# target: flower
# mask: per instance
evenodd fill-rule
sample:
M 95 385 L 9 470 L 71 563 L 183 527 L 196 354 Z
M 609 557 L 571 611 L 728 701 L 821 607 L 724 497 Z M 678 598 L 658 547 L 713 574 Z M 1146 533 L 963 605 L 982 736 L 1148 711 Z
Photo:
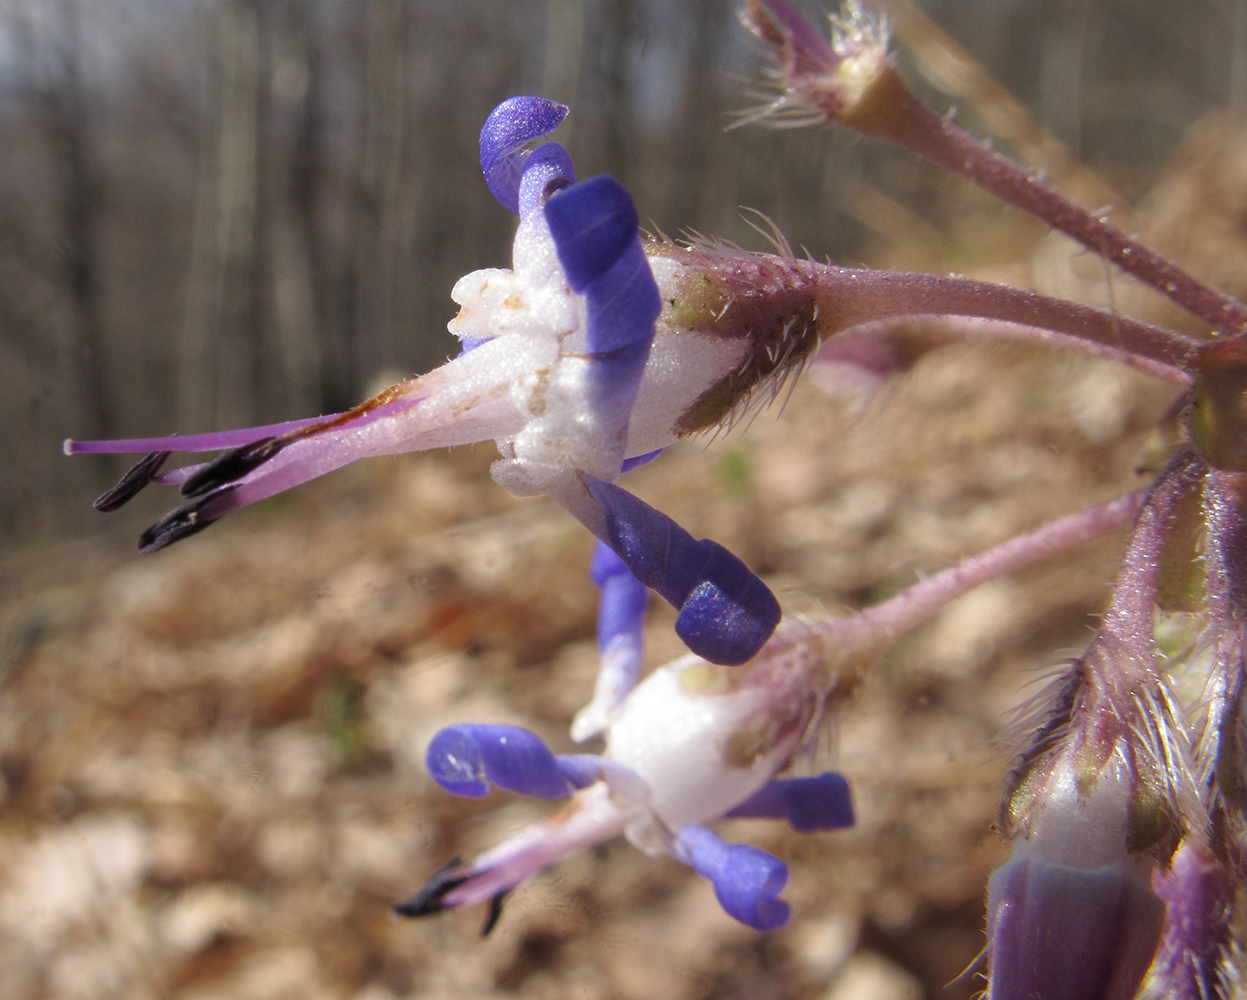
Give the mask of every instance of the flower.
M 447 908 L 492 902 L 486 932 L 494 925 L 505 894 L 532 875 L 576 851 L 622 834 L 651 857 L 669 853 L 709 879 L 723 908 L 737 920 L 764 931 L 786 923 L 790 909 L 779 897 L 788 877 L 785 864 L 757 847 L 729 844 L 703 825 L 729 816 L 785 819 L 797 830 L 830 830 L 852 825 L 853 813 L 847 782 L 837 774 L 778 779 L 819 721 L 830 675 L 820 639 L 806 626 L 792 626 L 779 632 L 747 666 L 732 670 L 689 655 L 653 673 L 610 712 L 604 754 L 555 756 L 535 734 L 512 726 L 458 725 L 440 731 L 431 742 L 426 757 L 431 776 L 452 793 L 480 797 L 492 786 L 540 797 L 570 799 L 560 811 L 469 862 L 453 861 L 435 873 L 418 894 L 395 909 L 406 916 L 425 916 Z
M 492 469 L 495 480 L 518 495 L 551 494 L 619 554 L 627 568 L 681 609 L 679 629 L 694 651 L 720 662 L 742 663 L 754 654 L 780 621 L 779 605 L 764 585 L 741 562 L 711 541 L 695 542 L 677 526 L 611 483 L 626 469 L 648 459 L 677 438 L 711 424 L 686 419 L 708 392 L 739 370 L 751 346 L 741 330 L 728 337 L 657 322 L 664 300 L 637 232 L 637 212 L 625 188 L 605 174 L 578 183 L 567 151 L 554 142 L 526 148 L 561 122 L 568 108 L 534 96 L 503 101 L 488 117 L 480 138 L 482 172 L 501 204 L 520 215 L 511 270 L 486 269 L 462 277 L 451 293 L 462 309 L 449 326 L 464 344 L 461 355 L 432 372 L 399 384 L 345 413 L 237 431 L 161 438 L 65 443 L 65 453 L 148 452 L 95 506 L 115 510 L 152 481 L 179 486 L 187 501 L 152 525 L 140 538 L 140 551 L 153 552 L 197 532 L 227 513 L 364 457 L 495 440 L 502 456 Z M 172 451 L 226 451 L 210 462 L 161 471 Z M 655 265 L 668 279 L 682 268 L 667 257 Z M 656 544 L 677 540 L 678 566 Z
M 959 278 L 841 268 L 797 258 L 777 234 L 775 255 L 753 254 L 704 240 L 685 247 L 659 238 L 642 247 L 632 198 L 606 174 L 577 183 L 569 154 L 555 142 L 526 148 L 559 124 L 568 109 L 538 97 L 516 97 L 493 110 L 480 133 L 481 166 L 488 184 L 503 205 L 520 214 L 511 269 L 479 270 L 458 281 L 452 294 L 463 308 L 449 326 L 462 339 L 463 353 L 432 372 L 399 384 L 345 413 L 243 430 L 178 437 L 65 443 L 65 452 L 147 452 L 95 506 L 115 510 L 152 481 L 179 485 L 186 501 L 142 534 L 139 549 L 150 553 L 197 532 L 229 512 L 364 457 L 495 440 L 502 458 L 491 469 L 496 481 L 519 496 L 549 494 L 617 554 L 634 577 L 678 608 L 676 631 L 693 652 L 715 663 L 740 665 L 755 655 L 780 622 L 780 604 L 757 576 L 716 542 L 695 539 L 673 522 L 613 483 L 620 474 L 682 437 L 731 424 L 755 399 L 771 397 L 816 354 L 825 339 L 872 324 L 886 338 L 881 320 L 915 314 L 976 316 L 1034 328 L 1033 337 L 1119 358 L 1185 382 L 1175 363 L 1191 346 L 1180 338 L 1124 318 L 1028 293 Z M 836 362 L 872 378 L 904 367 L 913 350 L 874 352 L 850 341 L 831 348 Z M 162 472 L 173 450 L 226 452 L 209 462 Z M 600 724 L 586 716 L 585 733 Z

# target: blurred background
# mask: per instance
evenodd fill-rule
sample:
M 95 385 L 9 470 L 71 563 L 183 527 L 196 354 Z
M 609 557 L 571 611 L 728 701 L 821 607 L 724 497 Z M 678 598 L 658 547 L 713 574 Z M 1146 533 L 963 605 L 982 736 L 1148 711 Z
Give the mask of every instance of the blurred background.
M 1012 714 L 1042 670 L 1087 641 L 1114 575 L 1120 536 L 972 592 L 890 652 L 805 768 L 836 766 L 852 780 L 860 824 L 849 832 L 803 836 L 740 820 L 726 830 L 791 862 L 792 926 L 759 936 L 722 915 L 706 882 L 618 842 L 571 859 L 514 894 L 494 935 L 480 942 L 477 911 L 407 923 L 388 913 L 452 855 L 478 852 L 547 810 L 512 796 L 454 801 L 424 775 L 423 748 L 437 727 L 467 720 L 524 724 L 567 752 L 567 724 L 591 691 L 596 659 L 588 535 L 551 503 L 515 500 L 488 479 L 492 446 L 365 462 L 243 512 L 153 558 L 133 554 L 136 535 L 174 501 L 156 488 L 107 518 L 89 508 L 125 460 L 62 457 L 61 439 L 215 430 L 342 409 L 383 384 L 435 366 L 452 352 L 450 287 L 464 272 L 508 263 L 513 219 L 488 196 L 477 166 L 477 132 L 492 106 L 513 93 L 540 93 L 573 106 L 559 133 L 584 177 L 608 170 L 630 187 L 645 225 L 673 236 L 692 230 L 767 249 L 740 210 L 763 211 L 796 246 L 840 263 L 953 271 L 1042 289 L 1174 323 L 1186 322 L 1044 228 L 912 158 L 838 131 L 726 127 L 762 102 L 759 59 L 729 3 L 695 0 L 0 0 L 0 1000 L 283 1000 L 490 998 L 884 1000 L 970 998 L 983 982 L 965 971 L 981 949 L 984 883 L 1007 852 L 991 829 Z M 933 351 L 903 381 L 862 405 L 806 384 L 740 434 L 686 443 L 630 477 L 630 487 L 693 531 L 728 545 L 766 578 L 789 611 L 818 614 L 860 607 L 1020 531 L 1141 484 L 1138 457 L 1174 392 L 1106 362 L 1017 347 L 962 346 Z M 1171 4 L 1150 0 L 889 0 L 900 71 L 939 107 L 1224 288 L 1247 292 L 1247 1 Z M 646 666 L 680 655 L 669 607 L 652 609 Z
M 958 270 L 983 249 L 964 226 L 958 185 L 911 158 L 831 130 L 726 129 L 736 112 L 757 106 L 758 59 L 729 3 L 706 0 L 358 0 L 167 0 L 5 0 L 0 12 L 0 421 L 0 545 L 99 527 L 80 499 L 115 477 L 118 460 L 61 458 L 59 440 L 220 429 L 346 408 L 379 382 L 429 369 L 451 353 L 449 289 L 468 270 L 507 264 L 512 220 L 488 195 L 476 166 L 476 136 L 487 112 L 504 96 L 531 91 L 570 103 L 574 111 L 559 134 L 585 176 L 608 170 L 629 186 L 647 225 L 672 235 L 694 230 L 762 247 L 740 216 L 741 205 L 763 211 L 798 246 L 840 262 L 923 263 L 890 246 L 918 241 L 938 248 L 930 264 Z M 1178 5 L 1130 0 L 944 0 L 923 7 L 1083 163 L 1103 171 L 1126 203 L 1147 190 L 1185 133 L 1209 108 L 1239 108 L 1247 96 L 1247 6 L 1237 0 Z M 993 102 L 973 87 L 940 99 L 973 128 Z M 898 20 L 920 46 L 938 46 L 898 5 Z M 901 45 L 906 73 L 932 91 Z

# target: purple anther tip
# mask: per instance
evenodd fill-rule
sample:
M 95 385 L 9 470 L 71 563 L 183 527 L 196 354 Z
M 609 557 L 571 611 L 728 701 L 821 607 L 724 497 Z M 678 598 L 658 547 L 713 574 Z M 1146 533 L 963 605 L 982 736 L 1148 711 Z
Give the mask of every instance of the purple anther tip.
M 515 214 L 519 212 L 519 188 L 525 158 L 521 153 L 525 143 L 552 132 L 570 112 L 567 106 L 536 96 L 517 96 L 502 102 L 490 114 L 481 130 L 479 143 L 481 168 L 490 191 L 503 206 Z

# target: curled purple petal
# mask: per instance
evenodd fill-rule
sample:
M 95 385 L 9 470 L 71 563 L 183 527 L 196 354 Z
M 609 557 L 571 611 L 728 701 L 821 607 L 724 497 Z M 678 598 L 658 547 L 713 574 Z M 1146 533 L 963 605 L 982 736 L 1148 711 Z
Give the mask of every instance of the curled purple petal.
M 814 777 L 772 780 L 747 800 L 725 815 L 734 818 L 765 818 L 786 820 L 795 830 L 802 832 L 848 828 L 854 825 L 855 820 L 848 781 L 840 774 L 829 772 Z
M 782 613 L 777 600 L 763 582 L 723 546 L 708 539 L 698 541 L 666 515 L 654 509 L 618 486 L 585 476 L 585 485 L 606 511 L 606 540 L 637 578 L 679 610 L 675 631 L 692 651 L 712 662 L 736 666 L 752 658 L 778 625 Z
M 639 221 L 635 206 L 627 190 L 611 176 L 602 174 L 571 186 L 557 193 L 546 202 L 544 210 L 559 259 L 574 291 L 584 293 L 590 284 L 605 275 L 636 240 Z
M 606 272 L 588 284 L 586 290 L 587 322 L 586 338 L 588 347 L 596 356 L 617 354 L 627 348 L 645 345 L 647 350 L 653 338 L 655 321 L 661 312 L 662 302 L 652 271 L 638 238 L 634 235 L 631 243 Z
M 503 206 L 515 214 L 519 212 L 519 189 L 524 167 L 523 146 L 529 141 L 552 132 L 569 113 L 567 106 L 536 96 L 517 96 L 502 102 L 490 114 L 481 130 L 479 144 L 481 168 L 490 191 Z
M 506 790 L 548 799 L 566 798 L 573 790 L 564 776 L 554 755 L 536 734 L 518 727 L 494 725 L 464 724 L 445 728 L 435 735 L 427 751 L 426 762 L 431 776 L 446 790 L 458 795 L 480 797 L 488 793 L 490 784 Z
M 726 912 L 735 919 L 758 930 L 770 931 L 786 924 L 790 916 L 790 906 L 778 897 L 788 879 L 788 868 L 783 862 L 761 849 L 748 845 L 730 845 L 709 829 L 690 824 L 680 831 L 677 845 L 683 861 L 714 884 L 716 897 Z
M 521 175 L 518 192 L 518 211 L 523 218 L 546 202 L 548 197 L 574 183 L 576 179 L 574 165 L 570 155 L 562 145 L 553 142 L 540 145 L 529 153 L 523 154 L 516 160 L 520 165 Z
M 637 212 L 629 194 L 616 180 L 604 174 L 559 191 L 545 203 L 545 214 L 561 264 L 574 291 L 585 295 L 587 312 L 586 345 L 591 354 L 591 394 L 593 408 L 606 427 L 612 428 L 621 439 L 627 428 L 648 357 L 662 303 L 649 263 L 637 236 Z
M 596 547 L 590 571 L 591 578 L 601 589 L 598 620 L 598 642 L 600 648 L 605 648 L 617 637 L 623 635 L 641 635 L 648 599 L 648 590 L 631 572 L 623 560 L 600 540 Z

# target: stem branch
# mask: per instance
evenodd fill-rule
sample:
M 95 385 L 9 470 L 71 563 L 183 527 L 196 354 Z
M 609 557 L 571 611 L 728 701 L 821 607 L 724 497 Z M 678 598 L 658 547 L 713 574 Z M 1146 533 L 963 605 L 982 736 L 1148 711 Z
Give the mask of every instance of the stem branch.
M 858 131 L 890 141 L 953 172 L 1046 222 L 1152 287 L 1223 334 L 1229 335 L 1247 332 L 1247 307 L 1225 293 L 1212 289 L 1169 260 L 1075 203 L 919 101 L 889 66 L 880 75 L 861 104 L 841 115 L 839 120 Z

